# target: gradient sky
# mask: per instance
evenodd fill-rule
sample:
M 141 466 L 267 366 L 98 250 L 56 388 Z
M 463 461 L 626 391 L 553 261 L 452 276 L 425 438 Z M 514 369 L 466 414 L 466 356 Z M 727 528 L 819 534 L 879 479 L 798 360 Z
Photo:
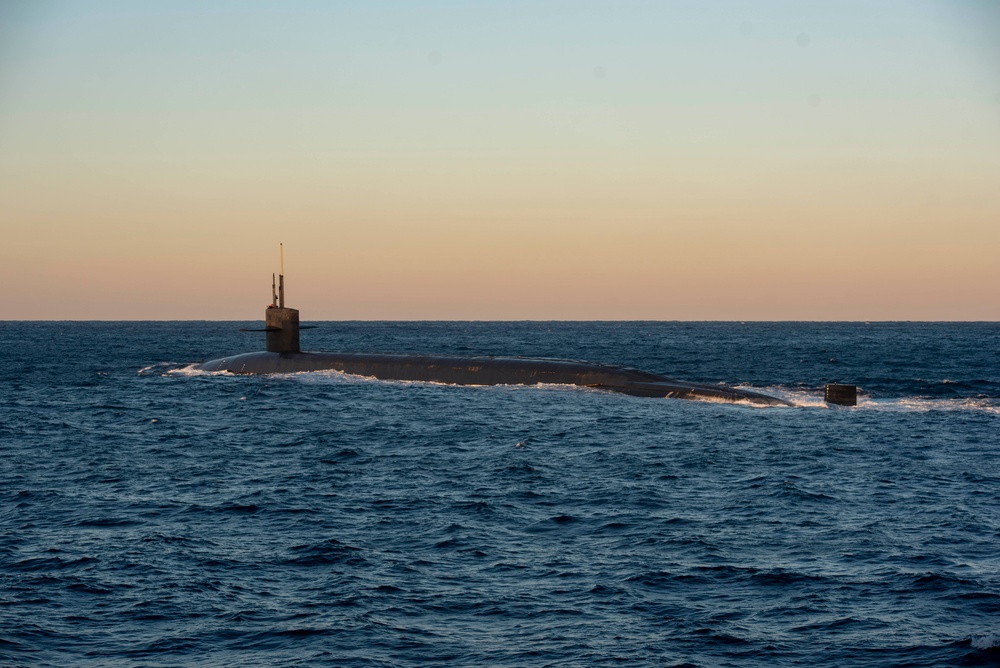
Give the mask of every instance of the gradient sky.
M 270 277 L 284 241 L 289 300 L 308 319 L 447 319 L 1000 320 L 1000 3 L 967 1 L 605 2 L 183 2 L 2 0 L 0 7 L 0 264 L 6 319 L 259 319 L 270 298 Z

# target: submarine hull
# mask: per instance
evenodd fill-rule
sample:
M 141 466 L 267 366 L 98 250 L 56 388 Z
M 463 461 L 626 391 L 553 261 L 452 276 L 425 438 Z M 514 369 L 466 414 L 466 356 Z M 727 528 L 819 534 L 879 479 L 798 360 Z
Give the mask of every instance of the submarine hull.
M 633 396 L 708 399 L 764 405 L 794 405 L 782 399 L 726 386 L 689 383 L 634 369 L 612 365 L 566 360 L 511 357 L 468 357 L 322 352 L 253 352 L 222 358 L 196 365 L 197 369 L 210 372 L 229 372 L 237 374 L 273 374 L 330 370 L 384 380 L 420 381 L 460 385 L 515 385 L 566 384 L 617 392 Z

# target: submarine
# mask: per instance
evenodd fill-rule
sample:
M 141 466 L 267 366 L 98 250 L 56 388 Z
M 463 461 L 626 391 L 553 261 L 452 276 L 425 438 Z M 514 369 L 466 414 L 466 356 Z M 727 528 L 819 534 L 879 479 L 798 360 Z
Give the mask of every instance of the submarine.
M 194 369 L 209 372 L 227 372 L 235 374 L 278 374 L 332 370 L 343 373 L 382 380 L 417 381 L 457 385 L 534 385 L 545 384 L 570 385 L 642 397 L 699 399 L 767 405 L 794 406 L 791 402 L 776 397 L 723 385 L 691 383 L 636 369 L 608 364 L 560 359 L 502 356 L 466 356 L 340 352 L 303 352 L 300 348 L 300 330 L 312 327 L 300 324 L 298 309 L 286 308 L 282 250 L 281 270 L 276 284 L 272 274 L 272 301 L 265 311 L 265 327 L 261 329 L 245 329 L 241 331 L 264 331 L 267 350 L 233 355 L 194 365 Z

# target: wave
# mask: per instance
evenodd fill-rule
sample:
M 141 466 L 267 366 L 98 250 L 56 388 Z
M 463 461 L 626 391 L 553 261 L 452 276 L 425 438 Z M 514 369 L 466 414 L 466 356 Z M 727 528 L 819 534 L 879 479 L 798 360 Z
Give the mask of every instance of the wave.
M 836 410 L 853 410 L 901 413 L 920 413 L 940 411 L 958 411 L 1000 414 L 1000 399 L 980 396 L 974 397 L 931 397 L 924 395 L 889 397 L 874 397 L 865 393 L 864 388 L 859 387 L 858 406 L 850 407 L 832 405 L 825 402 L 823 389 L 802 389 L 779 385 L 760 388 L 748 385 L 737 385 L 738 389 L 760 392 L 789 401 L 801 408 L 816 408 Z
M 857 406 L 851 407 L 831 405 L 825 402 L 822 387 L 796 387 L 785 385 L 758 386 L 749 384 L 732 385 L 737 389 L 770 395 L 791 402 L 796 408 L 817 408 L 835 410 L 871 411 L 893 413 L 964 412 L 1000 414 L 1000 398 L 981 394 L 974 396 L 935 396 L 919 383 L 926 382 L 918 380 L 917 387 L 910 388 L 921 393 L 902 396 L 874 396 L 860 386 Z M 301 382 L 323 384 L 330 383 L 351 385 L 377 383 L 393 386 L 422 386 L 459 387 L 483 391 L 528 391 L 537 390 L 610 394 L 602 389 L 563 384 L 543 383 L 532 385 L 458 385 L 433 381 L 385 380 L 333 370 L 316 370 L 272 375 L 277 379 L 293 379 Z M 197 368 L 197 363 L 162 362 L 139 368 L 137 376 L 185 377 L 214 376 L 233 377 L 228 371 L 205 371 Z M 748 400 L 735 401 L 713 397 L 692 397 L 689 401 L 711 404 L 725 404 L 758 409 L 775 407 L 752 403 Z M 985 381 L 962 382 L 946 379 L 935 384 L 944 387 L 974 390 Z
M 309 544 L 302 544 L 291 547 L 290 550 L 295 556 L 285 559 L 283 563 L 296 566 L 321 566 L 337 564 L 343 564 L 355 566 L 366 564 L 367 560 L 360 554 L 362 549 L 341 542 L 332 538 L 317 543 Z
M 232 375 L 224 371 L 206 371 L 196 368 L 199 363 L 191 362 L 182 363 L 172 362 L 161 362 L 142 367 L 137 371 L 137 375 L 142 376 L 224 376 Z
M 987 650 L 988 649 L 1000 649 L 1000 635 L 992 634 L 981 636 L 973 636 L 970 640 L 970 646 L 975 649 Z

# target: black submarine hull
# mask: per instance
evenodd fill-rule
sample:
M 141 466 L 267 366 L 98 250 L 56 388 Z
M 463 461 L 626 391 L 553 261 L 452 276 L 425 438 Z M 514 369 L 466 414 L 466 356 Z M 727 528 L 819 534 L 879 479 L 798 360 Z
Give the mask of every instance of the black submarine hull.
M 690 383 L 626 367 L 568 360 L 492 356 L 470 357 L 321 352 L 252 352 L 219 359 L 196 365 L 196 369 L 211 372 L 230 372 L 236 374 L 274 374 L 332 370 L 348 374 L 385 380 L 419 381 L 459 385 L 522 385 L 555 384 L 573 385 L 621 393 L 633 396 L 702 399 L 749 403 L 761 405 L 794 405 L 782 399 L 726 386 Z

